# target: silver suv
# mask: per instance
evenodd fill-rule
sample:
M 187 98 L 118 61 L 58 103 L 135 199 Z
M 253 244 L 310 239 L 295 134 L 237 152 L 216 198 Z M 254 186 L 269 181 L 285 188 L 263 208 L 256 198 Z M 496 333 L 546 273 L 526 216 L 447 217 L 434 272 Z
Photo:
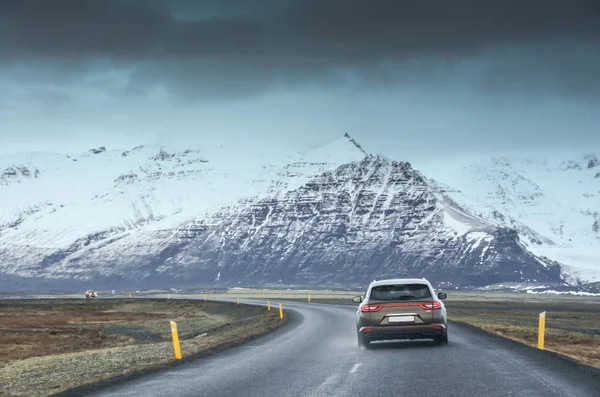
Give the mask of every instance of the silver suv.
M 372 282 L 368 288 L 365 297 L 358 296 L 353 298 L 353 302 L 360 303 L 356 316 L 356 323 L 359 347 L 369 348 L 372 341 L 384 340 L 421 339 L 432 339 L 439 345 L 448 345 L 447 314 L 443 301 L 447 296 L 444 292 L 440 292 L 436 295 L 430 283 L 424 279 L 390 279 Z

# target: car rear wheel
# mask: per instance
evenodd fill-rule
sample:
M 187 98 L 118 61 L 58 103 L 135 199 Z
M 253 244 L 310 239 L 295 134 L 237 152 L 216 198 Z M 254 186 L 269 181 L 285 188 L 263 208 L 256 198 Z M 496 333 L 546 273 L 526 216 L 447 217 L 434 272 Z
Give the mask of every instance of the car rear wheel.
M 370 349 L 371 347 L 370 341 L 363 337 L 359 334 L 358 337 L 358 347 L 362 349 Z
M 447 346 L 448 344 L 448 335 L 446 334 L 447 335 L 442 335 L 438 336 L 434 339 L 437 346 Z

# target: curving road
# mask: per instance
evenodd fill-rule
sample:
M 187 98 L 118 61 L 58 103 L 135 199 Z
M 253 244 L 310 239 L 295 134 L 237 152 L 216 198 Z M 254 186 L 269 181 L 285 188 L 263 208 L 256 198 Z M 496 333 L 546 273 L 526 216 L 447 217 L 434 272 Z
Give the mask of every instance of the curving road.
M 451 324 L 449 329 L 450 343 L 447 347 L 438 347 L 426 342 L 408 342 L 383 346 L 370 350 L 358 350 L 354 322 L 355 307 L 301 303 L 283 302 L 284 308 L 291 314 L 288 325 L 266 336 L 216 355 L 157 373 L 147 375 L 126 383 L 117 384 L 87 395 L 109 397 L 142 396 L 196 397 L 201 396 L 237 396 L 252 397 L 289 396 L 428 396 L 559 396 L 580 397 L 600 395 L 600 372 L 557 357 L 549 353 L 530 348 L 463 326 Z M 257 303 L 247 299 L 244 303 Z

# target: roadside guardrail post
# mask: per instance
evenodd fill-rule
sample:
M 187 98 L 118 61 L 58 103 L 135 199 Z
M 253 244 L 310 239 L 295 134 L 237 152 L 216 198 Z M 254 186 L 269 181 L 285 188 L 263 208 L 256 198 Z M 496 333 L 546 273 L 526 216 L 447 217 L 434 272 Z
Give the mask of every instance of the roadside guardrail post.
M 182 359 L 182 358 L 179 339 L 178 334 L 177 326 L 176 322 L 172 321 L 170 321 L 173 343 L 174 348 L 175 358 L 179 360 Z
M 541 313 L 540 312 L 539 319 L 538 342 L 538 348 L 543 350 L 544 349 L 545 337 L 545 327 L 546 313 L 545 311 Z
M 280 319 L 283 319 L 283 312 L 282 305 L 280 302 L 279 307 L 279 313 Z

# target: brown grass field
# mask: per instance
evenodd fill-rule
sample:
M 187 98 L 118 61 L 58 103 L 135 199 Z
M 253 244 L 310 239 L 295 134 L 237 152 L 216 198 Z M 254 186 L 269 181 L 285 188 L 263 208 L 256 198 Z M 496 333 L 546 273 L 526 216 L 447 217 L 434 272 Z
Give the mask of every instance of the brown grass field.
M 570 357 L 586 364 L 600 368 L 600 302 L 592 303 L 579 302 L 575 300 L 567 300 L 560 302 L 515 302 L 449 301 L 447 305 L 449 319 L 456 322 L 462 322 L 531 346 L 537 347 L 538 341 L 538 331 L 539 313 L 546 311 L 545 349 L 559 353 Z
M 166 365 L 174 361 L 170 320 L 177 321 L 183 357 L 198 355 L 217 346 L 231 346 L 279 327 L 285 320 L 280 320 L 276 311 L 269 312 L 260 307 L 225 303 L 182 300 L 146 299 L 108 299 L 86 300 L 80 299 L 0 300 L 0 396 L 45 396 L 85 384 L 143 371 L 149 368 Z

